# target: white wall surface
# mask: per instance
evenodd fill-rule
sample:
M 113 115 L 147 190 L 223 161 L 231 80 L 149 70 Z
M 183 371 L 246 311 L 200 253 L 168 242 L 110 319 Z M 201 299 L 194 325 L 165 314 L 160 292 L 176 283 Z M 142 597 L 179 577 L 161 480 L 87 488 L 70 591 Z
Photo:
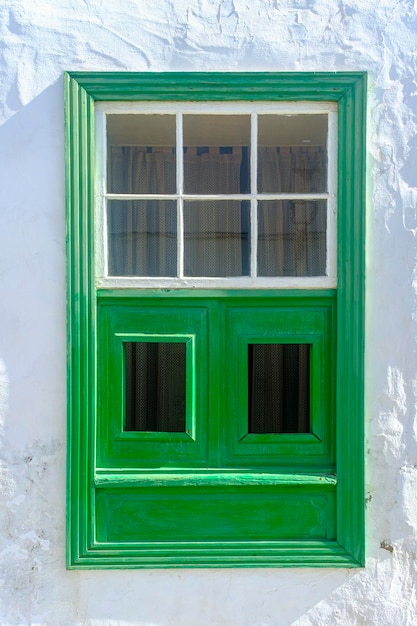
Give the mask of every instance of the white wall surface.
M 0 426 L 1 446 L 0 621 L 3 626 L 33 625 L 202 626 L 417 625 L 417 361 L 416 357 L 417 109 L 417 2 L 403 0 L 0 0 Z M 65 448 L 66 444 L 65 355 L 65 238 L 63 112 L 63 70 L 209 71 L 214 70 L 328 71 L 365 70 L 369 72 L 366 389 L 367 568 L 361 570 L 285 569 L 138 571 L 65 571 Z

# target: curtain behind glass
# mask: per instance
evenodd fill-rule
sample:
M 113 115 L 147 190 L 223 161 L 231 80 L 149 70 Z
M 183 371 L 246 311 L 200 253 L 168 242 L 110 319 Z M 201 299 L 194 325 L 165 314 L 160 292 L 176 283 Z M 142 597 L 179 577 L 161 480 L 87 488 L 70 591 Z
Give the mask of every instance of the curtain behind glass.
M 142 201 L 118 200 L 108 202 L 108 222 L 109 274 L 121 276 L 176 276 L 176 231 L 177 227 L 176 202 L 171 200 L 150 200 Z M 172 148 L 152 150 L 140 147 L 110 147 L 109 187 L 112 193 L 175 193 L 176 185 L 176 157 Z
M 285 200 L 283 201 L 259 201 L 258 206 L 258 275 L 263 276 L 316 276 L 325 274 L 326 266 L 326 246 L 327 202 L 310 200 Z M 258 150 L 258 190 L 263 193 L 324 193 L 327 189 L 326 161 L 327 156 L 325 147 L 268 148 Z
M 184 201 L 184 271 L 186 276 L 240 276 L 248 273 L 249 263 L 249 216 L 247 204 L 231 200 L 211 201 Z M 247 149 L 231 148 L 187 148 L 184 157 L 184 183 L 185 193 L 194 194 L 232 194 L 241 193 L 241 189 L 246 185 L 246 170 L 242 165 L 242 153 L 247 163 Z
M 263 434 L 272 433 L 310 433 L 310 344 L 250 344 L 248 348 L 248 432 L 253 433 Z

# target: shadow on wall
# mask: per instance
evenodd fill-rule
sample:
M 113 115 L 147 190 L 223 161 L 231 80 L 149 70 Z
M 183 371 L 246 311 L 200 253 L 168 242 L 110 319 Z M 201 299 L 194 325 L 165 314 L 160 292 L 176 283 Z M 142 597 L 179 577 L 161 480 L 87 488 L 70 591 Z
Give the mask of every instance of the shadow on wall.
M 13 93 L 7 97 L 8 104 L 18 109 L 0 128 L 0 351 L 2 359 L 0 373 L 0 472 L 1 524 L 0 547 L 1 598 L 0 623 L 13 626 L 26 623 L 65 624 L 55 609 L 73 595 L 73 585 L 65 571 L 65 448 L 66 414 L 65 244 L 63 82 L 62 77 L 22 108 Z
M 0 269 L 2 297 L 0 301 L 0 350 L 7 367 L 10 384 L 10 397 L 7 421 L 8 445 L 20 447 L 37 439 L 65 439 L 65 369 L 66 365 L 65 290 L 65 216 L 64 161 L 63 82 L 61 78 L 22 108 L 0 127 L 0 156 L 2 180 L 0 186 Z

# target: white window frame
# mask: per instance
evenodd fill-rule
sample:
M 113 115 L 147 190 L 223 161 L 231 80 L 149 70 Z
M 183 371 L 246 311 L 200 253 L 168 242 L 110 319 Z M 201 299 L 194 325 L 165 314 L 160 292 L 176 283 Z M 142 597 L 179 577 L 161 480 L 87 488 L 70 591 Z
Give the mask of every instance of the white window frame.
M 259 102 L 255 103 L 235 102 L 212 102 L 208 103 L 174 102 L 97 102 L 95 109 L 95 132 L 96 146 L 95 231 L 97 246 L 95 251 L 96 269 L 96 287 L 117 289 L 128 288 L 143 288 L 264 289 L 321 289 L 336 288 L 337 282 L 337 103 L 327 102 Z M 116 194 L 107 192 L 106 174 L 107 170 L 107 140 L 106 115 L 150 115 L 167 114 L 176 116 L 177 182 L 177 194 Z M 328 191 L 323 193 L 257 193 L 257 119 L 262 114 L 275 115 L 314 115 L 326 114 L 328 118 L 327 151 L 327 169 Z M 107 200 L 143 200 L 147 199 L 177 200 L 177 277 L 128 277 L 108 276 L 107 213 Z M 184 114 L 207 115 L 251 115 L 250 179 L 252 192 L 244 194 L 183 194 L 183 147 L 182 124 Z M 257 247 L 257 200 L 327 200 L 326 267 L 326 276 L 274 277 L 256 277 Z M 250 200 L 251 245 L 250 250 L 250 276 L 226 277 L 185 277 L 183 273 L 183 202 L 191 199 L 206 200 Z

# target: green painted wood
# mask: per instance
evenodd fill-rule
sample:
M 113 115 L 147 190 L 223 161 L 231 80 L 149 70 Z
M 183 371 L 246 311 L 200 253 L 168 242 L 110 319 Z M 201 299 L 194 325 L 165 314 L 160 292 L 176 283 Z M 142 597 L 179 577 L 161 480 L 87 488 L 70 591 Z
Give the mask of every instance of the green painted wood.
M 279 537 L 283 539 L 335 539 L 335 491 L 327 484 L 325 489 L 303 485 L 281 487 L 274 485 L 229 485 L 206 486 L 197 485 L 160 486 L 156 489 L 136 487 L 112 489 L 104 487 L 96 491 L 97 542 L 163 542 L 168 535 L 173 546 L 179 542 L 228 542 L 244 536 L 246 544 L 259 540 L 261 524 L 263 541 L 272 541 Z
M 335 541 L 294 541 L 251 542 L 250 547 L 239 542 L 193 542 L 167 546 L 165 542 L 156 542 L 151 549 L 147 543 L 98 543 L 90 548 L 88 555 L 81 555 L 70 567 L 78 569 L 104 569 L 169 568 L 183 567 L 192 568 L 231 567 L 236 568 L 257 567 L 357 567 L 357 562 Z
M 96 100 L 174 100 L 216 101 L 237 100 L 291 100 L 338 101 L 350 89 L 353 83 L 362 78 L 362 73 L 357 72 L 337 73 L 276 73 L 272 72 L 224 73 L 211 72 L 179 73 L 174 72 L 162 73 L 144 72 L 140 73 L 118 72 L 109 73 L 91 72 L 71 72 L 70 76 L 76 81 Z
M 253 472 L 249 473 L 218 471 L 209 470 L 204 473 L 196 469 L 191 473 L 180 472 L 176 470 L 169 473 L 156 472 L 152 473 L 140 473 L 136 471 L 129 474 L 124 470 L 118 473 L 110 473 L 105 470 L 97 469 L 94 482 L 97 487 L 124 487 L 128 486 L 137 487 L 149 486 L 149 487 L 174 485 L 179 486 L 195 486 L 210 485 L 217 486 L 221 485 L 226 486 L 235 485 L 239 486 L 250 485 L 276 485 L 291 486 L 306 485 L 315 486 L 319 485 L 323 488 L 337 485 L 337 479 L 335 475 L 315 474 L 298 474 L 293 472 L 284 474 Z
M 179 289 L 164 289 L 160 290 L 150 289 L 119 289 L 97 289 L 97 300 L 102 301 L 109 300 L 113 301 L 146 300 L 153 302 L 158 298 L 158 306 L 170 306 L 169 299 L 179 300 L 185 298 L 192 300 L 198 300 L 202 298 L 206 298 L 208 293 L 210 293 L 210 298 L 223 299 L 227 300 L 231 297 L 243 299 L 246 298 L 248 303 L 253 303 L 253 297 L 256 296 L 260 297 L 267 296 L 274 299 L 274 303 L 279 301 L 280 307 L 287 307 L 298 306 L 300 300 L 310 306 L 318 305 L 318 298 L 324 301 L 327 307 L 326 299 L 331 300 L 335 298 L 335 289 L 329 289 L 293 290 L 285 289 L 281 290 L 273 289 L 242 290 L 236 289 L 223 290 Z
M 228 416 L 225 432 L 222 464 L 226 466 L 282 466 L 287 467 L 318 466 L 329 469 L 334 467 L 334 424 L 332 373 L 335 367 L 335 347 L 336 341 L 334 299 L 317 297 L 309 307 L 303 298 L 297 306 L 269 297 L 259 297 L 238 299 L 231 297 L 222 302 L 226 318 L 223 333 L 226 357 L 221 363 L 225 385 L 223 396 L 225 401 L 221 413 Z M 311 434 L 294 434 L 258 435 L 248 434 L 247 381 L 247 356 L 249 343 L 309 343 L 311 347 Z
M 326 73 L 192 73 L 188 74 L 118 73 L 66 73 L 65 90 L 68 262 L 68 541 L 67 560 L 69 568 L 206 567 L 294 566 L 355 567 L 364 563 L 363 434 L 363 366 L 364 240 L 365 204 L 364 197 L 366 76 L 359 72 L 334 74 Z M 152 541 L 150 534 L 146 542 L 97 541 L 96 502 L 107 480 L 116 501 L 126 490 L 126 482 L 137 490 L 133 475 L 137 468 L 114 465 L 96 472 L 96 344 L 96 333 L 97 301 L 111 307 L 138 307 L 138 311 L 156 302 L 162 311 L 187 298 L 191 307 L 199 306 L 204 295 L 180 290 L 150 290 L 146 292 L 123 290 L 95 290 L 93 273 L 94 163 L 94 102 L 101 100 L 313 100 L 338 102 L 339 111 L 338 267 L 339 283 L 337 290 L 337 351 L 335 373 L 328 388 L 336 388 L 334 418 L 337 456 L 335 492 L 337 514 L 330 512 L 325 522 L 334 527 L 334 540 L 318 541 L 298 538 L 243 542 L 221 539 L 205 542 Z M 226 489 L 230 469 L 221 467 L 221 419 L 224 414 L 222 395 L 226 370 L 210 365 L 207 441 L 209 451 L 205 463 L 217 474 L 220 487 Z M 224 355 L 224 337 L 219 330 L 225 327 L 226 307 L 220 304 L 232 296 L 254 304 L 253 295 L 235 291 L 216 291 L 210 296 L 217 306 L 211 306 L 208 324 L 210 343 L 210 363 L 219 363 Z M 280 307 L 315 307 L 318 297 L 332 301 L 336 293 L 331 290 L 278 292 L 274 290 L 267 294 Z M 270 466 L 265 480 L 265 469 L 250 467 L 238 491 L 276 489 L 277 467 Z M 327 479 L 335 468 L 324 461 L 307 473 L 305 488 L 311 489 L 317 480 L 324 482 L 319 489 L 328 489 Z M 297 476 L 307 468 L 300 457 L 284 470 L 292 477 L 279 483 L 284 497 L 289 497 L 288 489 L 298 489 Z M 182 483 L 185 467 L 174 467 L 169 470 Z M 263 503 L 260 495 L 258 514 L 262 519 Z M 239 505 L 230 515 L 243 510 L 243 497 Z M 165 480 L 163 470 L 156 482 Z M 206 525 L 207 532 L 220 532 Z M 331 347 L 326 358 L 332 362 Z M 261 519 L 258 527 L 262 538 Z
M 364 361 L 365 251 L 365 157 L 366 135 L 366 74 L 357 80 L 339 103 L 339 148 L 338 204 L 343 209 L 339 211 L 338 238 L 338 338 L 337 371 L 346 373 L 345 377 L 339 376 L 337 380 L 337 471 L 340 484 L 338 503 L 338 537 L 343 546 L 363 565 L 365 557 L 364 546 L 364 401 L 363 393 Z
M 94 126 L 94 105 L 92 100 L 79 84 L 65 76 L 66 105 L 65 110 L 65 128 L 67 144 L 66 163 L 67 243 L 68 319 L 67 327 L 68 343 L 68 489 L 68 559 L 72 561 L 85 552 L 94 541 L 93 502 L 90 477 L 93 470 L 94 444 L 95 382 L 94 368 L 95 364 L 95 305 L 94 280 L 89 267 L 93 246 L 93 220 Z
M 98 341 L 98 378 L 101 382 L 98 398 L 99 411 L 97 417 L 97 467 L 179 467 L 187 465 L 208 466 L 208 390 L 206 382 L 208 375 L 208 320 L 211 303 L 206 297 L 198 306 L 190 307 L 187 300 L 182 302 L 182 306 L 158 307 L 153 299 L 139 306 L 130 300 L 127 304 L 118 302 L 111 306 L 108 299 L 98 307 L 99 330 Z M 186 408 L 190 433 L 144 433 L 123 431 L 124 412 L 123 389 L 123 340 L 134 341 L 166 340 L 166 338 L 191 342 L 187 356 L 187 375 L 188 397 L 193 399 Z
M 98 397 L 99 413 L 97 417 L 97 467 L 183 467 L 187 465 L 201 466 L 248 467 L 274 466 L 301 467 L 311 465 L 320 466 L 328 471 L 334 469 L 332 373 L 334 369 L 334 313 L 335 293 L 323 295 L 319 292 L 298 299 L 281 293 L 278 299 L 268 292 L 248 291 L 217 298 L 211 291 L 193 290 L 192 297 L 176 297 L 175 290 L 159 298 L 133 299 L 101 298 L 98 310 L 99 325 L 98 338 L 98 379 L 102 381 Z M 192 339 L 195 364 L 193 371 L 188 365 L 188 382 L 195 386 L 197 406 L 189 408 L 196 421 L 196 433 L 123 433 L 123 341 L 164 340 L 164 336 Z M 246 435 L 248 426 L 247 407 L 247 372 L 245 359 L 248 342 L 309 342 L 313 345 L 312 362 L 312 434 Z

